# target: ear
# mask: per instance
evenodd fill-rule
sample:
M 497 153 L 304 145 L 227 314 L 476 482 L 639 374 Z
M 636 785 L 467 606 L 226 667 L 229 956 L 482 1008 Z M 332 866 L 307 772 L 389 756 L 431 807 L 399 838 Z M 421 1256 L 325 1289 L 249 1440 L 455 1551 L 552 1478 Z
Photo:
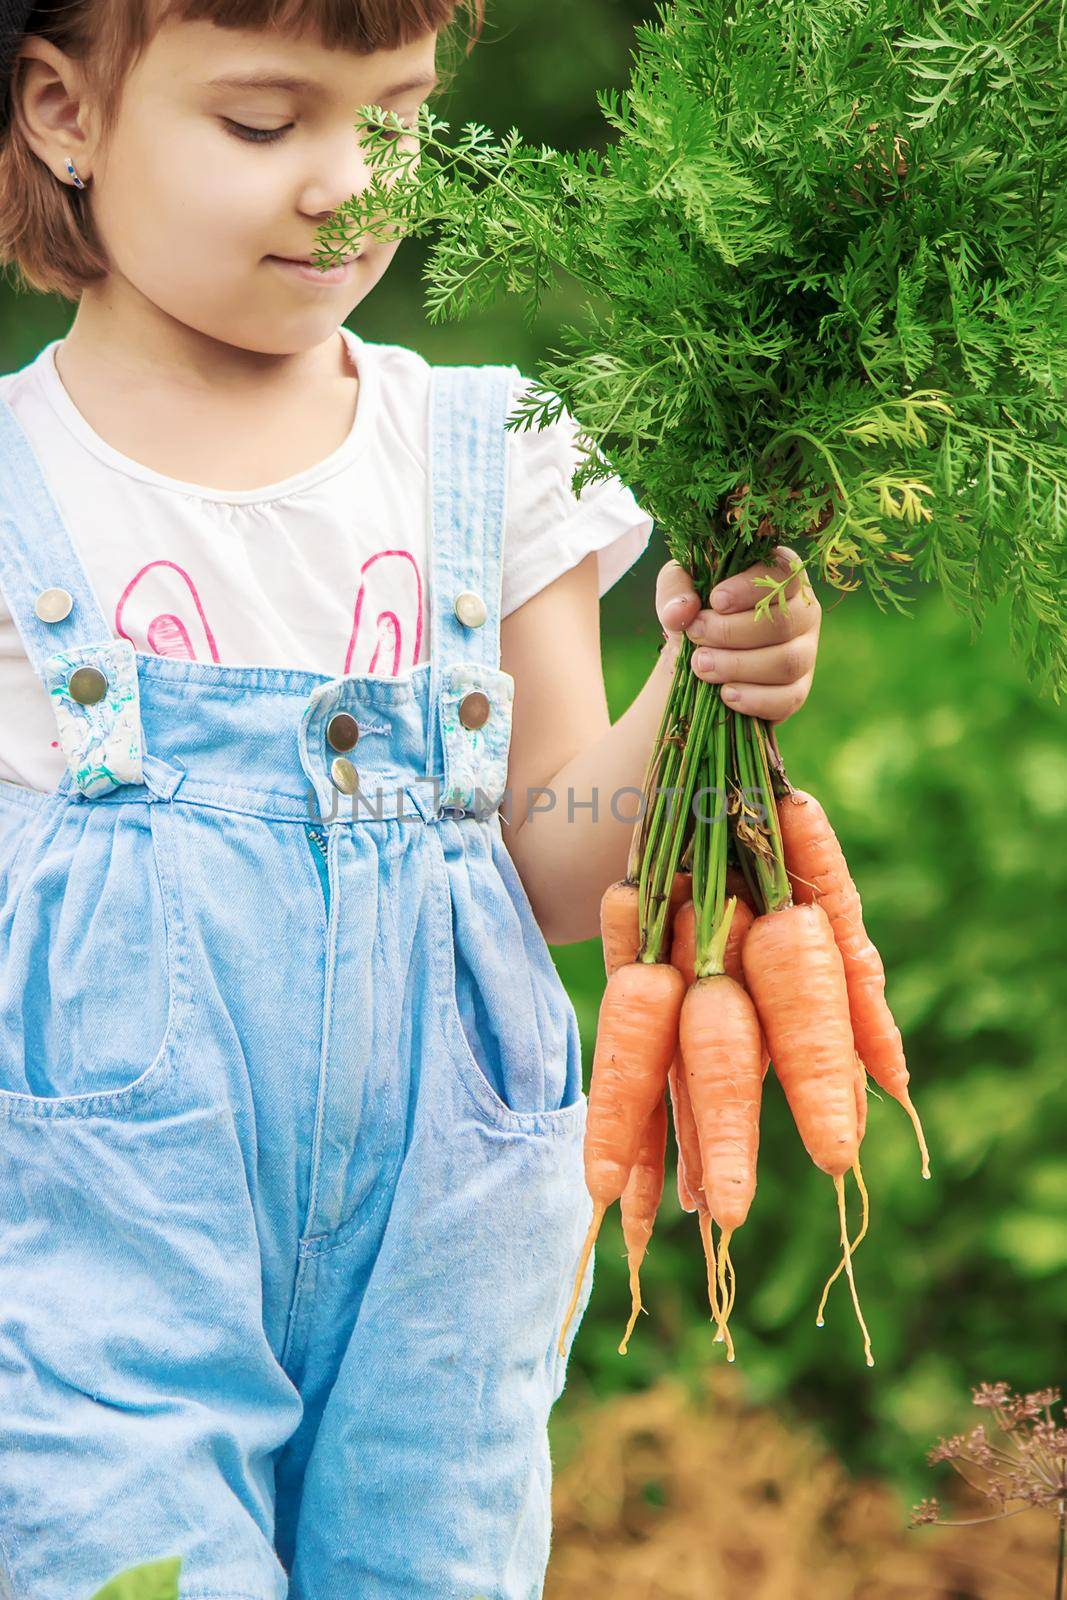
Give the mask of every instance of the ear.
M 123 591 L 116 607 L 115 624 L 117 633 L 131 641 L 138 650 L 179 660 L 219 662 L 220 656 L 195 584 L 185 569 L 170 561 L 160 560 L 149 563 L 136 574 Z
M 93 131 L 97 121 L 85 95 L 85 78 L 79 63 L 42 36 L 30 34 L 20 43 L 11 81 L 11 120 L 17 122 L 31 151 L 65 183 L 69 181 L 64 160 L 68 154 L 73 157 L 84 180 L 90 178 L 98 141 Z
M 409 550 L 385 549 L 368 558 L 361 569 L 361 581 L 355 604 L 352 629 L 342 671 L 344 675 L 387 672 L 396 677 L 405 667 L 416 665 L 422 638 L 423 583 L 420 568 Z

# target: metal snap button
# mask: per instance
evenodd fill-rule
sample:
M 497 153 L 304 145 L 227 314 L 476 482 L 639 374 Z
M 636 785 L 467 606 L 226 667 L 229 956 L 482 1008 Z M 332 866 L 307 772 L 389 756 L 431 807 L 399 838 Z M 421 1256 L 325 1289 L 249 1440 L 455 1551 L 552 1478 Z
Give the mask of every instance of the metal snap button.
M 351 750 L 355 745 L 359 736 L 359 727 L 354 717 L 347 713 L 338 713 L 331 717 L 326 730 L 326 738 L 333 748 L 339 751 Z
M 96 667 L 86 666 L 75 670 L 68 681 L 68 692 L 75 701 L 84 705 L 92 705 L 103 699 L 108 689 L 108 681 L 105 675 Z
M 353 795 L 357 792 L 359 782 L 358 773 L 353 763 L 343 757 L 339 757 L 332 762 L 330 771 L 332 781 L 337 789 L 348 795 Z
M 47 623 L 57 623 L 65 619 L 72 612 L 73 600 L 69 592 L 61 587 L 47 589 L 39 594 L 35 603 L 35 612 L 39 619 Z
M 454 604 L 455 615 L 463 625 L 471 628 L 483 625 L 487 617 L 487 609 L 483 598 L 472 591 L 463 591 L 456 598 Z
M 459 718 L 464 727 L 474 730 L 482 727 L 488 719 L 490 712 L 490 703 L 488 698 L 482 691 L 472 691 L 465 696 L 459 705 Z

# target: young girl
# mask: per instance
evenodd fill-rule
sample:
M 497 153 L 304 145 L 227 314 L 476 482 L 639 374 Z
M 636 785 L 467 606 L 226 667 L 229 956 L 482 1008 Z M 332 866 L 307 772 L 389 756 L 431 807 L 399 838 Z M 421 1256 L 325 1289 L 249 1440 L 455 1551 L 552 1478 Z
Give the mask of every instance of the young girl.
M 634 809 L 682 633 L 707 642 L 694 670 L 735 689 L 742 710 L 779 721 L 804 701 L 814 670 L 820 608 L 801 586 L 785 620 L 755 623 L 756 570 L 731 580 L 703 611 L 685 572 L 667 562 L 655 598 L 666 643 L 635 703 L 611 725 L 598 652 L 598 599 L 644 549 L 652 525 L 617 479 L 573 495 L 574 419 L 523 435 L 504 432 L 522 377 L 513 366 L 432 366 L 410 348 L 364 342 L 343 324 L 386 271 L 397 245 L 369 241 L 340 273 L 302 269 L 320 224 L 369 177 L 353 124 L 360 104 L 381 103 L 411 120 L 433 87 L 437 46 L 453 22 L 454 0 L 74 0 L 33 8 L 4 0 L 0 58 L 10 91 L 0 149 L 0 252 L 27 284 L 78 303 L 70 331 L 0 383 L 0 1589 L 23 1600 L 83 1600 L 124 1568 L 178 1554 L 187 1600 L 530 1600 L 541 1593 L 551 1534 L 547 1418 L 566 1376 L 555 1345 L 589 1211 L 581 1161 L 585 1112 L 577 1022 L 545 944 L 595 937 L 602 890 L 625 873 Z

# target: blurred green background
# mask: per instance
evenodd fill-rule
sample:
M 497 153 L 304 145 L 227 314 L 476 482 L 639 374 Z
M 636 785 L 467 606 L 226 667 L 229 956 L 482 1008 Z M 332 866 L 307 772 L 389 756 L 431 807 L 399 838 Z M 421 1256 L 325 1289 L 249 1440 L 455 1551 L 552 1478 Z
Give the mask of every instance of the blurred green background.
M 893 1101 L 872 1099 L 863 1163 L 872 1205 L 870 1232 L 855 1262 L 877 1362 L 869 1371 L 843 1279 L 835 1285 L 822 1331 L 813 1322 L 820 1291 L 838 1256 L 834 1189 L 806 1158 L 772 1074 L 767 1080 L 757 1201 L 732 1250 L 737 1271 L 736 1380 L 747 1395 L 816 1426 L 852 1469 L 878 1472 L 910 1499 L 934 1490 L 923 1454 L 936 1435 L 970 1425 L 969 1387 L 994 1378 L 1026 1390 L 1061 1380 L 1067 1298 L 1067 1091 L 1064 1087 L 1067 769 L 1063 711 L 1038 696 L 1008 651 L 1003 618 L 994 614 L 977 640 L 935 592 L 915 592 L 910 615 L 882 614 L 863 596 L 821 592 L 825 613 L 819 666 L 808 706 L 780 729 L 780 744 L 794 782 L 819 794 L 839 832 L 883 959 L 931 1149 L 933 1180 L 923 1183 L 909 1123 Z M 636 0 L 490 0 L 486 33 L 435 110 L 454 126 L 469 119 L 565 147 L 603 142 L 594 90 L 627 84 L 633 24 L 654 14 Z M 558 1459 L 567 1456 L 570 1418 L 578 1402 L 643 1387 L 664 1373 L 694 1377 L 724 1354 L 711 1340 L 696 1220 L 679 1212 L 671 1173 L 643 1279 L 649 1317 L 641 1319 L 625 1359 L 616 1353 L 629 1305 L 618 1213 L 606 1223 L 598 1248 L 595 1293 L 577 1339 L 567 1388 L 552 1421 Z M 577 305 L 562 287 L 531 328 L 508 303 L 464 323 L 430 327 L 423 313 L 423 243 L 407 240 L 383 282 L 349 319 L 364 339 L 405 343 L 436 361 L 512 361 L 531 374 Z M 657 534 L 644 558 L 604 599 L 605 670 L 613 716 L 624 710 L 649 671 L 661 638 L 653 609 L 655 575 L 666 554 Z M 74 308 L 63 301 L 17 296 L 6 283 L 0 291 L 3 370 L 16 369 L 69 326 Z M 589 1064 L 604 976 L 598 942 L 553 950 L 578 1010 Z

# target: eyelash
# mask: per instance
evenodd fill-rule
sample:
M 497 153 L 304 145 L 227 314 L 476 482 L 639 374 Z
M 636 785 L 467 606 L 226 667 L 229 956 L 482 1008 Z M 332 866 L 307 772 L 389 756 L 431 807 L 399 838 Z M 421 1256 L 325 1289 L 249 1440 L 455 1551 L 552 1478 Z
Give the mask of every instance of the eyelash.
M 288 124 L 277 130 L 254 129 L 227 118 L 222 118 L 224 123 L 232 134 L 243 141 L 264 144 L 276 143 L 295 124 Z M 379 130 L 381 137 L 388 143 L 396 142 L 400 135 L 390 130 Z M 405 127 L 414 127 L 414 124 L 405 124 Z
M 231 133 L 246 142 L 265 143 L 274 143 L 294 124 L 288 124 L 277 130 L 270 130 L 254 129 L 238 123 L 228 118 L 222 119 Z

